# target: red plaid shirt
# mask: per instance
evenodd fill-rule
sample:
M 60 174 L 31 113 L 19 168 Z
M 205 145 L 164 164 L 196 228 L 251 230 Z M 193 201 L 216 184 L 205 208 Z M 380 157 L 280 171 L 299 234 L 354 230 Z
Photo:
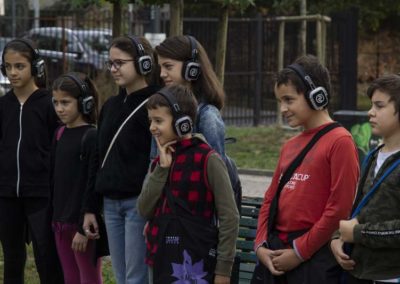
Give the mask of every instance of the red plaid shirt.
M 167 203 L 165 194 L 165 190 L 170 190 L 175 197 L 184 201 L 190 211 L 193 215 L 202 217 L 211 222 L 213 216 L 215 211 L 214 200 L 213 194 L 208 184 L 207 173 L 207 161 L 209 156 L 213 151 L 209 145 L 197 138 L 183 140 L 177 143 L 169 176 L 162 195 L 155 210 L 154 216 L 147 227 L 146 232 L 146 242 L 147 250 L 146 263 L 151 266 L 154 264 L 154 257 L 158 248 L 159 227 L 155 224 L 158 217 L 165 215 L 170 214 L 171 210 Z M 159 159 L 157 158 L 153 163 L 153 170 Z

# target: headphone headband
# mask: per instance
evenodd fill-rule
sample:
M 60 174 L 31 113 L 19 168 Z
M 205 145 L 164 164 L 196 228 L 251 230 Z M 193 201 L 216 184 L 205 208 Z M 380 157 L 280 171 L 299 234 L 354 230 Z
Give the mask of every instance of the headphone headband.
M 294 71 L 302 81 L 308 90 L 310 91 L 316 88 L 315 84 L 314 83 L 309 75 L 305 73 L 304 68 L 300 65 L 296 63 L 290 65 L 286 68 L 288 68 Z
M 137 56 L 134 58 L 135 66 L 136 69 L 138 73 L 142 75 L 146 75 L 152 71 L 152 60 L 150 56 L 146 54 L 143 44 L 134 36 L 127 35 L 129 36 L 125 36 L 130 39 L 133 45 L 134 45 L 137 52 Z
M 139 57 L 145 54 L 144 52 L 144 48 L 142 44 L 133 36 L 127 35 L 127 36 L 132 42 L 135 47 L 137 52 L 139 56 Z
M 198 52 L 199 54 L 197 47 L 196 41 L 194 37 L 190 35 L 187 35 L 187 37 L 189 40 L 191 52 L 191 60 L 197 62 Z
M 182 113 L 178 103 L 177 102 L 175 98 L 172 94 L 171 92 L 164 88 L 165 89 L 160 89 L 157 93 L 164 97 L 167 101 L 173 113 L 173 116 L 176 118 L 182 115 Z
M 185 36 L 189 39 L 190 48 L 191 52 L 190 53 L 191 58 L 188 60 L 184 62 L 182 69 L 182 77 L 187 81 L 197 81 L 201 73 L 201 67 L 199 62 L 198 64 L 198 56 L 199 52 L 197 48 L 196 40 L 193 36 L 187 35 Z
M 93 96 L 90 96 L 89 92 L 89 88 L 86 82 L 85 82 L 80 78 L 73 73 L 69 73 L 65 74 L 62 76 L 71 79 L 78 87 L 80 91 L 80 95 L 78 98 L 78 107 L 81 113 L 88 115 L 93 111 L 94 107 L 94 100 Z
M 304 69 L 300 64 L 295 63 L 286 67 L 293 71 L 301 80 L 304 84 L 307 89 L 304 95 L 308 104 L 309 104 L 312 109 L 317 110 L 321 110 L 327 107 L 329 100 L 329 96 L 325 88 L 321 86 L 316 86 L 313 81 L 310 75 L 307 74 Z
M 181 110 L 179 105 L 175 97 L 168 89 L 164 88 L 158 91 L 157 92 L 157 93 L 166 99 L 170 107 L 173 117 L 173 127 L 174 131 L 179 137 L 183 137 L 183 136 L 191 133 L 193 128 L 193 124 L 192 120 L 188 115 L 184 115 Z
M 68 74 L 64 74 L 63 77 L 66 77 L 72 80 L 78 87 L 80 91 L 80 96 L 85 97 L 87 97 L 88 92 L 88 88 L 86 83 L 81 79 L 72 73 L 66 73 Z

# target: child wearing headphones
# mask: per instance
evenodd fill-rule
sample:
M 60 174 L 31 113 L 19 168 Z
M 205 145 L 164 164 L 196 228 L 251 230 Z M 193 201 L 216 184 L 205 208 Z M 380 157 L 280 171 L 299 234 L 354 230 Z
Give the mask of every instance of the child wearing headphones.
M 239 216 L 233 196 L 228 174 L 225 165 L 220 156 L 207 143 L 202 134 L 192 134 L 193 123 L 196 119 L 197 107 L 197 102 L 190 89 L 181 85 L 172 85 L 164 88 L 151 97 L 146 105 L 149 113 L 150 130 L 157 143 L 159 155 L 152 163 L 151 172 L 145 182 L 137 204 L 139 213 L 150 221 L 145 231 L 147 246 L 146 263 L 153 268 L 153 283 L 170 283 L 182 281 L 212 283 L 230 283 L 230 276 L 235 253 L 235 245 L 238 229 Z M 204 234 L 211 231 L 216 233 L 209 236 Z M 174 231 L 177 225 L 182 231 Z M 199 251 L 205 251 L 206 257 Z M 216 246 L 208 245 L 213 242 Z M 218 222 L 218 227 L 213 226 Z
M 118 284 L 129 283 L 143 284 L 147 282 L 148 272 L 144 262 L 145 254 L 145 243 L 143 233 L 145 219 L 138 214 L 136 208 L 137 198 L 141 191 L 144 179 L 147 172 L 150 160 L 151 134 L 149 130 L 149 124 L 147 111 L 144 105 L 147 99 L 159 89 L 156 81 L 159 77 L 153 51 L 148 41 L 142 37 L 127 36 L 115 38 L 111 44 L 109 51 L 109 59 L 106 64 L 115 82 L 121 90 L 117 96 L 112 96 L 105 102 L 101 110 L 98 126 L 98 155 L 99 167 L 92 191 L 101 197 L 100 202 L 98 198 L 89 199 L 85 216 L 84 229 L 88 230 L 92 226 L 96 234 L 98 226 L 94 213 L 101 207 L 101 203 L 104 202 L 104 215 L 113 270 Z M 94 237 L 90 231 L 88 237 Z
M 195 126 L 195 132 L 203 134 L 209 144 L 225 159 L 225 125 L 221 116 L 220 111 L 223 107 L 225 94 L 223 88 L 216 75 L 206 52 L 202 45 L 192 36 L 187 36 L 183 35 L 170 37 L 166 39 L 159 45 L 155 48 L 158 55 L 158 59 L 161 70 L 160 76 L 166 86 L 179 84 L 190 87 L 199 103 L 197 119 Z
M 350 219 L 340 221 L 339 231 L 335 234 L 331 243 L 331 248 L 336 259 L 343 269 L 349 272 L 347 282 L 349 284 L 400 283 L 400 233 L 399 229 L 400 219 L 400 166 L 400 76 L 392 74 L 382 76 L 371 83 L 367 91 L 367 95 L 371 100 L 372 105 L 368 112 L 372 133 L 382 138 L 382 144 L 370 152 L 363 164 L 363 172 L 358 187 L 357 195 Z M 351 245 L 352 249 L 344 250 L 343 244 Z
M 63 124 L 56 132 L 53 153 L 53 228 L 59 257 L 63 268 L 65 284 L 84 283 L 102 284 L 101 269 L 101 255 L 96 254 L 96 250 L 102 243 L 98 240 L 89 240 L 82 228 L 84 210 L 83 206 L 89 177 L 96 168 L 96 138 L 97 106 L 98 96 L 97 91 L 91 80 L 84 74 L 71 72 L 60 76 L 53 82 L 53 103 L 57 114 Z M 105 239 L 106 235 L 104 231 L 95 237 Z
M 51 94 L 46 89 L 46 78 L 45 63 L 31 41 L 24 39 L 14 39 L 5 46 L 2 54 L 1 71 L 10 81 L 12 88 L 7 94 L 0 98 L 0 217 L 0 240 L 2 245 L 4 257 L 4 283 L 24 283 L 24 268 L 26 260 L 26 241 L 32 240 L 36 266 L 41 283 L 63 283 L 62 270 L 58 259 L 51 226 L 50 177 L 50 157 L 51 143 L 54 132 L 58 125 L 58 119 L 51 102 Z
M 315 284 L 320 283 L 329 284 L 338 283 L 340 275 L 340 268 L 335 261 L 327 245 L 333 232 L 338 228 L 340 220 L 348 216 L 353 202 L 359 173 L 357 150 L 350 133 L 344 128 L 340 126 L 333 129 L 334 123 L 327 110 L 331 91 L 330 79 L 328 70 L 320 64 L 316 56 L 309 55 L 301 57 L 278 73 L 275 85 L 275 95 L 283 115 L 290 127 L 302 127 L 303 131 L 283 145 L 278 163 L 271 184 L 266 192 L 258 219 L 258 224 L 254 248 L 259 261 L 251 283 L 302 283 Z M 295 159 L 317 133 L 326 128 L 331 130 L 325 133 L 307 153 L 301 163 L 296 167 L 291 165 Z M 292 173 L 284 175 L 288 168 L 295 168 Z M 286 176 L 283 180 L 282 185 L 279 180 Z

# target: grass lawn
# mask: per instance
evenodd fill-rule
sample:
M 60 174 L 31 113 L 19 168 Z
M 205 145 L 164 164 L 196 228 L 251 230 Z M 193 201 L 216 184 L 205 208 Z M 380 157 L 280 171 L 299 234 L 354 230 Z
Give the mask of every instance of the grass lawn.
M 226 153 L 233 158 L 239 168 L 254 169 L 274 170 L 276 166 L 282 144 L 289 138 L 299 132 L 298 131 L 285 129 L 275 126 L 262 126 L 258 127 L 227 127 L 226 132 L 226 137 L 233 137 L 237 138 L 237 142 L 232 144 L 226 144 Z
M 30 284 L 40 284 L 39 278 L 37 273 L 33 255 L 32 245 L 27 246 L 27 260 L 25 268 L 25 283 Z M 103 271 L 103 283 L 108 284 L 116 284 L 111 268 L 111 260 L 108 258 L 103 258 L 102 273 Z M 3 283 L 3 265 L 4 267 L 3 259 L 3 255 L 2 250 L 0 245 L 0 283 Z
M 226 152 L 236 161 L 238 168 L 252 168 L 270 170 L 274 169 L 278 159 L 280 148 L 283 142 L 298 132 L 291 130 L 284 130 L 275 126 L 268 127 L 227 127 L 226 132 L 226 137 L 234 137 L 238 139 L 236 143 L 226 145 Z M 33 256 L 32 247 L 28 245 L 28 253 L 25 274 L 25 283 L 32 284 L 40 284 L 37 274 Z M 114 284 L 115 282 L 111 268 L 111 263 L 109 258 L 103 258 L 103 283 L 110 284 Z M 3 283 L 3 257 L 1 247 L 0 248 L 0 283 Z

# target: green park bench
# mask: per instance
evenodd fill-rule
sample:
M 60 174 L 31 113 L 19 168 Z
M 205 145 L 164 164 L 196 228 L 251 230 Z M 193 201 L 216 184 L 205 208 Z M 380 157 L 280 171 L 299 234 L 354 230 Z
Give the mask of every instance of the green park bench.
M 253 243 L 256 235 L 257 223 L 259 212 L 263 199 L 264 198 L 248 197 L 242 197 L 241 214 L 238 237 L 236 242 L 237 250 L 234 267 L 233 267 L 231 284 L 246 284 L 250 283 L 257 259 L 253 249 Z

